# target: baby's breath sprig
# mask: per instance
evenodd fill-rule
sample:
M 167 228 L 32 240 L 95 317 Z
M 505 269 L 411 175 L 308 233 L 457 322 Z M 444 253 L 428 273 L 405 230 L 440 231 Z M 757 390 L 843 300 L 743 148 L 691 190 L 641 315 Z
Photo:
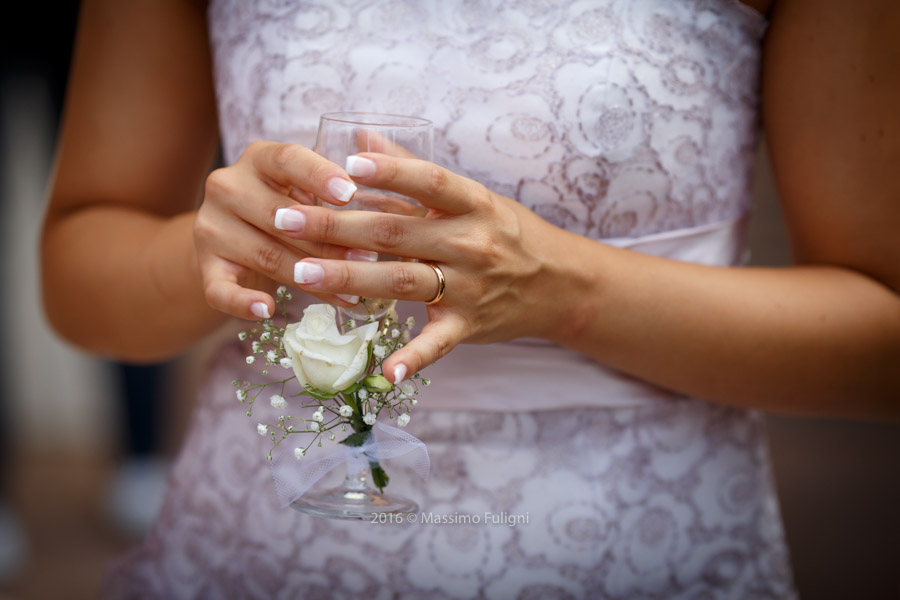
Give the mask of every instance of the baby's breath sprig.
M 261 374 L 269 377 L 269 369 L 288 370 L 287 376 L 259 382 L 244 380 L 233 380 L 237 399 L 247 406 L 246 415 L 252 417 L 254 404 L 261 398 L 267 398 L 271 406 L 281 413 L 275 422 L 257 423 L 257 433 L 273 442 L 267 458 L 273 460 L 272 451 L 288 439 L 297 439 L 298 434 L 306 434 L 305 443 L 295 446 L 293 456 L 301 461 L 313 445 L 321 447 L 324 439 L 335 441 L 338 432 L 348 432 L 348 426 L 354 431 L 339 442 L 349 446 L 360 446 L 366 441 L 379 416 L 384 414 L 402 428 L 410 423 L 412 407 L 417 404 L 421 386 L 428 386 L 431 382 L 417 373 L 399 385 L 392 384 L 383 376 L 383 362 L 409 342 L 415 322 L 413 316 L 401 321 L 393 310 L 378 322 L 371 316 L 366 319 L 366 324 L 358 328 L 354 318 L 341 323 L 335 337 L 345 341 L 355 335 L 361 340 L 359 331 L 366 330 L 365 347 L 359 350 L 365 362 L 356 379 L 337 390 L 319 390 L 306 381 L 294 394 L 289 389 L 289 382 L 298 378 L 298 372 L 303 374 L 302 351 L 299 358 L 289 353 L 284 339 L 290 326 L 296 331 L 305 321 L 309 307 L 300 324 L 281 327 L 271 318 L 258 321 L 256 326 L 237 335 L 241 342 L 251 341 L 246 364 L 262 366 Z M 276 312 L 285 323 L 287 319 L 286 303 L 293 298 L 284 285 L 276 291 Z M 381 489 L 389 482 L 387 475 L 377 462 L 370 462 L 374 484 Z M 313 408 L 312 415 L 304 417 L 288 414 L 292 404 L 306 413 Z M 310 326 L 328 329 L 321 321 Z M 332 319 L 331 332 L 336 330 Z M 319 346 L 316 353 L 324 351 Z M 305 400 L 297 402 L 301 395 Z

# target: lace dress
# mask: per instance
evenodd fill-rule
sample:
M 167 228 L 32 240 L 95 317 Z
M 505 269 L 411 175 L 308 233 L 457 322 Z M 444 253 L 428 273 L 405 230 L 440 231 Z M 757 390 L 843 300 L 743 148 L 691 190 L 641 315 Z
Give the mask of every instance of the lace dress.
M 164 509 L 147 539 L 112 569 L 106 592 L 121 598 L 785 598 L 793 593 L 760 414 L 683 397 L 625 376 L 570 351 L 536 339 L 489 346 L 462 346 L 427 370 L 434 383 L 422 396 L 408 429 L 429 446 L 433 477 L 424 483 L 400 462 L 389 466 L 392 489 L 413 497 L 435 519 L 482 522 L 387 525 L 325 520 L 280 508 L 264 458 L 268 446 L 237 402 L 230 381 L 250 376 L 244 360 L 249 348 L 235 340 L 223 346 L 209 369 L 184 447 L 174 465 Z M 222 134 L 229 163 L 255 138 L 313 144 L 319 113 L 340 110 L 365 110 L 426 116 L 436 124 L 436 161 L 524 204 L 553 224 L 595 240 L 685 260 L 732 266 L 741 262 L 751 167 L 756 142 L 759 47 L 765 24 L 761 16 L 733 0 L 643 0 L 556 2 L 549 0 L 320 0 L 213 0 L 209 13 Z

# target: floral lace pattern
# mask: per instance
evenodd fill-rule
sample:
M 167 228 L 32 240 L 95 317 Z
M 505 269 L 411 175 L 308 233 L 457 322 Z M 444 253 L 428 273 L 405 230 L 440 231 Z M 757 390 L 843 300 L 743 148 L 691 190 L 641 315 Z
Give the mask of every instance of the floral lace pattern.
M 261 464 L 268 447 L 236 404 L 228 378 L 249 375 L 241 361 L 247 349 L 236 344 L 227 347 L 210 373 L 187 442 L 175 466 L 161 516 L 146 542 L 118 565 L 108 583 L 109 598 L 448 598 L 606 598 L 610 599 L 785 598 L 792 594 L 786 551 L 771 482 L 762 418 L 758 414 L 696 401 L 677 401 L 637 408 L 581 409 L 519 413 L 417 411 L 407 429 L 427 443 L 432 459 L 432 478 L 425 483 L 399 460 L 390 464 L 391 487 L 414 498 L 423 509 L 420 520 L 449 521 L 385 524 L 334 521 L 311 517 L 279 506 L 269 470 Z
M 435 161 L 521 202 L 553 224 L 592 238 L 630 237 L 710 223 L 739 216 L 749 207 L 749 179 L 755 145 L 759 40 L 765 24 L 758 14 L 732 0 L 653 0 L 554 2 L 548 0 L 358 1 L 217 0 L 210 9 L 216 80 L 227 160 L 231 162 L 254 139 L 290 141 L 313 147 L 319 114 L 343 109 L 420 115 L 435 122 Z
M 262 464 L 267 448 L 237 404 L 229 381 L 247 376 L 246 349 L 236 341 L 223 347 L 207 375 L 184 447 L 174 467 L 165 506 L 148 539 L 112 570 L 106 593 L 114 598 L 603 598 L 616 599 L 785 598 L 793 595 L 786 549 L 773 488 L 760 415 L 675 396 L 642 406 L 511 412 L 427 410 L 429 387 L 407 429 L 426 443 L 432 458 L 432 480 L 423 483 L 399 462 L 390 465 L 391 488 L 414 497 L 429 518 L 481 518 L 481 523 L 376 524 L 318 519 L 279 507 L 269 472 Z M 436 123 L 436 161 L 521 202 L 552 223 L 591 238 L 631 237 L 713 223 L 743 214 L 749 203 L 749 177 L 755 141 L 759 41 L 765 21 L 735 0 L 447 0 L 439 3 L 410 0 L 212 0 L 209 13 L 225 158 L 232 162 L 252 139 L 275 139 L 313 145 L 319 113 L 352 109 L 422 115 Z M 429 375 L 440 381 L 440 362 Z

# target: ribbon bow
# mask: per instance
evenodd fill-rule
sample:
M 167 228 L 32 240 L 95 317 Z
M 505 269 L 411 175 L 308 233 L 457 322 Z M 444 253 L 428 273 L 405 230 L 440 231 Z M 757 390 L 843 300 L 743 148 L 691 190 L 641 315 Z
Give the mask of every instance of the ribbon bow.
M 305 493 L 317 482 L 329 472 L 342 463 L 347 465 L 348 473 L 358 472 L 367 467 L 368 462 L 378 462 L 415 451 L 419 454 L 412 466 L 416 473 L 423 479 L 427 480 L 430 474 L 430 459 L 425 444 L 414 436 L 400 429 L 376 422 L 368 439 L 361 446 L 352 446 L 342 445 L 332 453 L 312 460 L 302 459 L 298 462 L 290 452 L 280 452 L 272 461 L 273 476 L 276 490 L 283 507 L 287 507 Z M 375 432 L 382 434 L 376 437 Z

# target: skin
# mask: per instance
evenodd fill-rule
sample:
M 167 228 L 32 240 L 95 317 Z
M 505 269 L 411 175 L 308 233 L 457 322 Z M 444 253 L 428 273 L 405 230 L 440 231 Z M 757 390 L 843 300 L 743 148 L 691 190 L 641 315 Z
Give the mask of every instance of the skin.
M 900 159 L 900 76 L 895 66 L 899 53 L 900 7 L 888 2 L 845 3 L 840 0 L 780 0 L 772 10 L 763 63 L 763 116 L 776 178 L 795 253 L 796 266 L 778 269 L 706 267 L 620 250 L 551 226 L 512 200 L 430 163 L 378 154 L 360 155 L 375 162 L 375 173 L 356 181 L 415 197 L 430 210 L 427 218 L 333 210 L 307 204 L 310 193 L 329 200 L 328 180 L 350 178 L 341 168 L 300 147 L 266 142 L 253 143 L 236 163 L 207 177 L 201 208 L 192 211 L 216 138 L 202 8 L 174 0 L 125 3 L 97 0 L 86 3 L 44 241 L 45 304 L 52 323 L 64 336 L 89 349 L 135 360 L 157 359 L 179 352 L 219 325 L 226 314 L 248 319 L 253 301 L 275 306 L 269 292 L 276 283 L 292 284 L 295 261 L 321 265 L 323 279 L 299 287 L 329 301 L 335 293 L 429 301 L 438 288 L 433 270 L 418 263 L 366 263 L 343 260 L 351 247 L 438 262 L 448 281 L 444 299 L 429 308 L 430 322 L 416 339 L 385 362 L 387 376 L 401 363 L 411 375 L 463 342 L 490 343 L 525 336 L 543 337 L 646 380 L 690 395 L 737 406 L 800 414 L 871 417 L 900 415 L 900 181 L 892 173 Z M 303 228 L 288 232 L 274 228 L 278 208 L 296 209 L 306 218 Z M 160 34 L 170 41 L 163 45 L 146 41 Z

